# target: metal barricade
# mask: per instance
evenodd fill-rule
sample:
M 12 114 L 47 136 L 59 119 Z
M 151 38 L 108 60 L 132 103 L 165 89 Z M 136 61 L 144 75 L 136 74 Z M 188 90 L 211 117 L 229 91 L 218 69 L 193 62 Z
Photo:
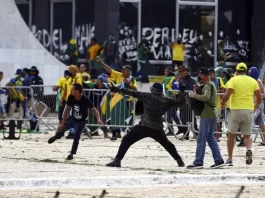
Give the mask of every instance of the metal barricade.
M 27 123 L 23 121 L 28 121 L 30 116 L 30 115 L 34 113 L 34 109 L 31 110 L 33 111 L 29 111 L 29 106 L 33 106 L 32 103 L 31 99 L 33 95 L 33 91 L 31 87 L 19 86 L 7 86 L 3 87 L 0 87 L 1 94 L 0 97 L 0 124 L 1 128 L 3 131 L 3 135 L 5 139 L 19 139 L 21 135 L 21 133 L 24 128 L 23 123 Z M 5 136 L 6 128 L 4 127 L 9 127 L 9 136 L 7 137 Z M 16 138 L 16 134 L 18 130 L 19 135 Z M 7 126 L 6 124 L 5 126 L 4 122 L 8 122 Z
M 189 106 L 189 95 L 188 97 L 189 91 L 186 91 L 184 94 L 186 100 L 186 104 L 179 107 L 172 107 L 165 115 L 165 120 L 167 127 L 167 129 L 172 130 L 174 130 L 173 127 L 176 126 L 178 127 L 178 130 L 182 130 L 184 134 L 186 134 L 187 134 L 191 131 L 194 135 L 195 137 L 195 129 L 194 131 L 192 127 L 193 123 L 193 119 L 195 119 L 194 115 L 190 107 Z M 168 90 L 164 92 L 166 96 L 176 99 L 181 95 L 176 91 L 172 90 Z M 186 135 L 184 135 L 182 139 L 183 141 L 185 137 L 185 136 Z
M 98 109 L 99 113 L 105 124 L 103 127 L 108 127 L 112 129 L 119 128 L 125 128 L 126 130 L 125 132 L 131 127 L 135 125 L 135 108 L 136 100 L 130 97 L 117 93 L 111 93 L 109 89 L 83 89 L 83 94 L 87 96 L 91 101 L 94 106 Z M 98 124 L 92 112 L 89 111 L 89 116 L 87 128 L 92 133 L 96 131 L 100 128 L 102 128 L 102 126 Z
M 37 122 L 35 125 L 32 121 L 31 124 L 30 122 L 32 130 L 34 128 L 35 131 L 46 130 L 44 131 L 51 130 L 55 130 L 58 126 L 59 123 L 58 118 L 58 111 L 60 104 L 60 102 L 61 92 L 54 91 L 54 85 L 32 85 L 33 95 L 33 108 L 35 109 L 35 113 L 34 115 L 37 120 Z
M 130 127 L 134 126 L 135 120 L 135 106 L 136 100 L 129 97 L 118 94 L 113 94 L 109 92 L 109 89 L 84 89 L 83 94 L 89 98 L 93 104 L 98 110 L 105 124 L 104 128 L 105 127 L 116 128 L 126 128 L 126 132 Z M 34 102 L 35 114 L 38 120 L 36 127 L 36 129 L 39 128 L 39 125 L 45 125 L 47 131 L 47 128 L 51 130 L 57 128 L 58 124 L 58 110 L 60 97 L 60 93 L 58 93 L 53 90 L 53 86 L 43 85 L 45 86 L 32 86 L 34 93 Z M 89 114 L 87 127 L 85 130 L 92 133 L 96 132 L 100 128 L 102 128 L 102 126 L 98 124 L 92 112 L 88 110 Z
M 222 115 L 219 117 L 217 117 L 217 123 L 221 125 L 223 129 L 221 130 L 223 131 L 215 131 L 215 134 L 225 134 L 226 136 L 227 132 L 228 124 L 227 120 L 227 116 L 230 110 L 226 108 L 222 110 Z M 261 134 L 261 138 L 263 141 L 263 137 L 262 134 L 265 134 L 265 132 L 262 132 L 259 126 L 255 125 L 255 122 L 254 122 L 259 112 L 257 110 L 254 115 L 254 119 L 253 124 L 252 134 L 255 135 L 254 142 L 255 142 L 259 134 L 260 136 Z M 198 121 L 201 118 L 198 116 L 193 116 L 192 123 L 192 131 L 195 131 L 197 134 L 199 131 L 195 129 L 195 123 L 196 121 L 195 119 L 196 117 Z M 222 96 L 225 94 L 223 93 L 217 93 L 218 96 Z M 240 135 L 242 133 L 238 132 L 236 134 Z M 261 95 L 264 97 L 265 97 L 265 95 Z M 196 123 L 196 124 L 200 125 L 197 123 Z

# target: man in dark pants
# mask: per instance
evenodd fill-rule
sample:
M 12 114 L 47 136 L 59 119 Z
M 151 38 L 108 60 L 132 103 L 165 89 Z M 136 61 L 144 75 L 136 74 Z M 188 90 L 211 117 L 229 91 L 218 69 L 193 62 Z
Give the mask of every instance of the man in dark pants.
M 74 125 L 75 131 L 73 139 L 74 139 L 70 155 L 65 159 L 67 160 L 71 160 L 73 159 L 73 155 L 76 154 L 79 142 L 80 136 L 85 127 L 87 121 L 88 115 L 88 108 L 92 111 L 96 118 L 99 124 L 103 125 L 103 122 L 101 121 L 99 113 L 92 103 L 86 96 L 82 95 L 82 91 L 83 89 L 82 85 L 78 84 L 74 84 L 71 91 L 71 95 L 69 95 L 65 109 L 63 115 L 63 119 L 58 129 L 58 131 L 55 136 L 51 137 L 48 141 L 49 145 L 58 139 L 59 139 L 63 136 L 65 131 L 69 128 L 69 125 Z M 70 108 L 72 109 L 71 115 L 73 119 L 74 120 L 70 122 L 66 122 L 67 118 L 68 117 Z
M 140 92 L 134 91 L 127 89 L 122 89 L 115 87 L 111 87 L 111 92 L 117 92 L 137 98 L 143 101 L 144 113 L 138 126 L 137 125 L 127 134 L 123 138 L 117 154 L 114 160 L 107 164 L 105 166 L 116 167 L 121 167 L 121 161 L 129 148 L 133 144 L 142 139 L 147 137 L 151 137 L 162 145 L 170 154 L 177 162 L 179 167 L 184 167 L 185 165 L 182 159 L 178 153 L 175 147 L 167 138 L 163 129 L 163 121 L 162 117 L 168 110 L 174 106 L 179 106 L 185 104 L 185 98 L 182 96 L 175 100 L 176 99 L 169 98 L 163 95 L 163 88 L 162 84 L 158 83 L 154 83 L 151 89 L 151 93 Z

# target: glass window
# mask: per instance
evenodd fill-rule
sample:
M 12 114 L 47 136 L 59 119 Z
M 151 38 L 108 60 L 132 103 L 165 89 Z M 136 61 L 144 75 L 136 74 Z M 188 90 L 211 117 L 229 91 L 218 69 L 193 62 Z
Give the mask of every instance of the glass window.
M 185 51 L 184 60 L 184 64 L 188 66 L 192 72 L 196 72 L 201 67 L 206 67 L 210 68 L 214 67 L 214 32 L 215 14 L 214 7 L 206 6 L 200 6 L 180 5 L 179 20 L 179 36 L 182 40 L 183 44 L 188 48 Z
M 52 37 L 53 37 L 52 41 L 52 45 L 53 49 L 52 51 L 54 56 L 66 64 L 70 64 L 69 60 L 66 55 L 67 54 L 68 44 L 69 42 L 72 38 L 72 22 L 73 24 L 72 15 L 72 2 L 54 2 L 53 5 L 54 6 L 53 13 L 53 30 Z
M 225 54 L 225 62 L 239 62 L 243 61 L 248 62 L 250 59 L 250 49 L 251 27 L 252 11 L 253 1 L 245 0 L 219 0 L 218 27 L 218 43 L 222 45 L 223 51 Z M 218 57 L 218 58 L 220 62 L 220 57 Z M 240 7 L 237 6 L 240 5 Z
M 95 32 L 94 17 L 95 11 L 94 13 L 95 7 L 95 1 L 93 0 L 77 0 L 76 3 L 76 20 L 75 35 L 78 48 L 79 58 L 80 59 L 85 59 L 87 56 L 87 50 L 92 38 L 95 37 Z
M 16 3 L 17 3 L 17 7 L 22 17 L 27 25 L 29 26 L 29 17 L 30 7 L 29 2 L 25 0 L 21 0 L 19 1 L 17 0 Z
M 137 69 L 136 61 L 137 57 L 138 32 L 138 3 L 122 2 L 120 2 L 120 18 L 119 31 L 120 29 L 119 38 L 119 53 L 121 60 L 123 64 L 130 64 L 134 73 Z

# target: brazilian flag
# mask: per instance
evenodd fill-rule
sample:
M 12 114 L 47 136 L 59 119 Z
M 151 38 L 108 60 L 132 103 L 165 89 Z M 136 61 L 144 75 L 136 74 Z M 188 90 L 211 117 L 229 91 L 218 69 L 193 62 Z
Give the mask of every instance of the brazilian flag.
M 110 97 L 109 92 L 110 91 L 106 92 L 102 99 L 101 103 L 100 104 L 100 109 L 98 109 L 102 119 L 106 122 L 108 122 L 110 118 L 109 119 L 110 112 L 109 103 L 110 105 L 111 95 Z M 89 114 L 88 124 L 95 125 L 98 125 L 97 121 L 93 113 L 93 112 L 90 111 Z M 88 128 L 92 133 L 100 128 L 101 127 L 95 126 L 91 126 L 89 125 Z
M 128 102 L 127 101 L 128 98 L 124 97 L 124 95 L 122 94 L 116 93 L 110 102 L 110 124 L 113 125 L 122 125 L 122 126 L 130 124 L 132 120 L 132 116 L 130 111 L 128 110 L 133 109 L 128 105 L 131 105 L 131 101 L 130 103 Z M 112 127 L 113 129 L 117 128 L 121 128 L 119 127 Z

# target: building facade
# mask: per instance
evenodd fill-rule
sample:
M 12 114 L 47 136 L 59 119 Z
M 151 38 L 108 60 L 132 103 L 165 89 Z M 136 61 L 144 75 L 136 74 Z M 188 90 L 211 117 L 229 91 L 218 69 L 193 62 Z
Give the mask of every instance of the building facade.
M 62 62 L 67 64 L 66 50 L 70 40 L 75 39 L 78 47 L 79 61 L 82 62 L 86 57 L 91 38 L 96 37 L 101 45 L 109 33 L 114 33 L 115 38 L 119 40 L 119 54 L 123 62 L 127 62 L 134 66 L 134 71 L 136 71 L 136 67 L 137 45 L 141 36 L 145 36 L 151 45 L 152 53 L 150 60 L 151 64 L 149 70 L 149 74 L 154 75 L 162 75 L 164 66 L 170 64 L 172 54 L 169 45 L 176 37 L 176 25 L 179 30 L 179 35 L 182 39 L 189 47 L 185 55 L 185 62 L 188 66 L 193 67 L 205 66 L 210 67 L 214 67 L 214 37 L 215 33 L 214 24 L 216 22 L 214 7 L 206 6 L 180 5 L 179 10 L 179 24 L 176 24 L 176 0 L 130 0 L 132 1 L 118 0 L 16 0 L 17 6 L 23 18 L 35 36 L 46 49 Z M 227 65 L 232 65 L 242 61 L 255 64 L 260 67 L 263 65 L 264 51 L 264 36 L 265 26 L 261 23 L 264 13 L 260 10 L 265 3 L 261 0 L 219 0 L 218 5 L 218 25 L 217 38 L 218 42 L 225 41 L 223 50 L 227 56 Z M 200 50 L 196 50 L 199 45 Z

